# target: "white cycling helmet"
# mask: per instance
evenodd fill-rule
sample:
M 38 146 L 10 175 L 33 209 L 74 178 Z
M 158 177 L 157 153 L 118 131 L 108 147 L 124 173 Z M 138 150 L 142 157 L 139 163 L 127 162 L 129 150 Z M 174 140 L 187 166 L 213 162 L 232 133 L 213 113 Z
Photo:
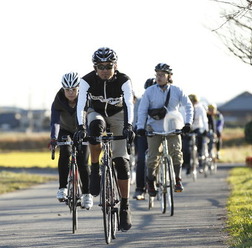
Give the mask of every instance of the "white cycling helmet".
M 80 80 L 78 75 L 79 74 L 75 72 L 71 72 L 63 75 L 61 83 L 62 83 L 63 88 L 74 88 L 79 86 Z

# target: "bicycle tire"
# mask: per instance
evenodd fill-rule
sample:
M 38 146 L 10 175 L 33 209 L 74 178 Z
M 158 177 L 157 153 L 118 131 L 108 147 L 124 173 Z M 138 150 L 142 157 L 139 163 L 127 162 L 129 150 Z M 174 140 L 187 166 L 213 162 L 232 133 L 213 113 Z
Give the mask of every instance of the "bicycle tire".
M 149 195 L 148 208 L 149 210 L 154 207 L 154 199 L 155 197 Z
M 165 167 L 167 171 L 166 173 L 168 174 L 167 177 L 167 191 L 166 195 L 167 207 L 166 209 L 170 216 L 173 216 L 174 214 L 174 189 L 175 181 L 173 169 L 173 163 L 171 158 L 165 158 L 165 162 L 164 162 L 166 166 Z
M 77 200 L 78 188 L 78 181 L 76 169 L 77 169 L 75 165 L 74 164 L 72 168 L 73 178 L 73 182 L 72 199 L 72 232 L 75 233 L 78 228 L 78 224 L 77 207 Z
M 119 219 L 118 213 L 118 209 L 112 209 L 111 224 L 111 231 L 112 239 L 116 239 L 116 233 L 118 229 L 118 219 L 119 221 L 118 217 Z
M 159 165 L 158 170 L 157 181 L 158 195 L 158 199 L 160 202 L 161 212 L 164 214 L 166 211 L 167 201 L 166 196 L 167 198 L 167 171 L 165 168 L 165 162 L 164 158 L 162 158 Z
M 112 196 L 111 191 L 112 193 L 112 176 L 108 167 L 105 163 L 103 166 L 102 191 L 102 204 L 103 220 L 104 228 L 105 240 L 108 245 L 111 241 L 112 237 L 112 227 L 111 229 L 112 217 L 111 204 Z
M 195 142 L 195 137 L 192 137 L 191 152 L 191 157 L 190 161 L 191 165 L 190 166 L 192 174 L 193 181 L 195 182 L 197 179 L 197 170 L 198 162 L 197 158 L 198 156 L 197 151 L 197 147 L 195 143 L 196 141 Z

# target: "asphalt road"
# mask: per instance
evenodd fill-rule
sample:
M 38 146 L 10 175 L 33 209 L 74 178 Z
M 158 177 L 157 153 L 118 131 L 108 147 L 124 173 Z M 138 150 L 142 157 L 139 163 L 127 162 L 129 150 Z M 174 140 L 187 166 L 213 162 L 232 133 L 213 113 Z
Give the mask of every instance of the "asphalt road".
M 126 233 L 119 232 L 116 239 L 109 246 L 105 243 L 101 210 L 98 206 L 98 197 L 95 198 L 94 207 L 90 210 L 79 210 L 79 228 L 76 234 L 72 234 L 72 227 L 71 216 L 67 206 L 63 203 L 59 203 L 55 198 L 58 186 L 57 182 L 52 182 L 33 187 L 29 189 L 6 194 L 0 196 L 0 247 L 10 248 L 29 247 L 48 247 L 52 248 L 57 247 L 63 248 L 96 247 L 119 247 L 134 248 L 191 247 L 196 248 L 209 247 L 213 248 L 228 247 L 225 243 L 227 236 L 224 229 L 226 214 L 225 205 L 229 194 L 229 190 L 226 179 L 230 166 L 226 165 L 220 167 L 216 175 L 212 175 L 206 178 L 200 175 L 197 181 L 193 182 L 192 178 L 183 178 L 185 189 L 182 193 L 175 193 L 175 215 L 171 217 L 165 214 L 161 214 L 159 203 L 155 202 L 154 209 L 148 210 L 148 200 L 142 201 L 130 200 L 133 219 L 133 227 Z M 133 194 L 134 186 L 132 186 L 131 195 Z

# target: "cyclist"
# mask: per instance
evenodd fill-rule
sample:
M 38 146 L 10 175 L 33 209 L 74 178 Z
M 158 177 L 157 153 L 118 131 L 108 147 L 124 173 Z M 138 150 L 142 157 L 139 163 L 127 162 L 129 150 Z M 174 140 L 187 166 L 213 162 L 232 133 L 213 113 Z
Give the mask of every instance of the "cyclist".
M 167 109 L 170 111 L 179 111 L 180 104 L 185 107 L 185 124 L 181 131 L 186 133 L 190 131 L 193 114 L 193 108 L 189 98 L 179 87 L 172 85 L 172 70 L 168 64 L 160 63 L 155 67 L 156 75 L 156 80 L 157 84 L 153 85 L 146 89 L 141 100 L 138 112 L 137 134 L 141 136 L 145 136 L 145 125 L 147 124 L 146 128 L 148 132 L 152 130 L 160 132 L 164 131 L 164 119 L 156 120 L 148 114 L 148 110 L 151 109 L 163 107 L 167 96 L 170 90 L 170 97 Z M 162 138 L 161 136 L 154 136 L 152 137 L 147 137 L 148 147 L 147 161 L 148 171 L 146 181 L 147 179 L 148 192 L 151 196 L 155 196 L 157 192 L 155 187 L 156 171 L 158 164 L 158 160 Z M 181 136 L 179 135 L 175 135 L 168 138 L 168 143 L 170 154 L 173 160 L 174 168 L 176 179 L 175 191 L 180 193 L 184 189 L 182 184 L 181 171 L 183 160 Z
M 132 84 L 130 78 L 117 70 L 117 55 L 113 50 L 107 47 L 102 47 L 93 53 L 92 61 L 95 69 L 82 78 L 80 84 L 80 96 L 78 100 L 77 111 L 79 130 L 76 137 L 83 138 L 88 134 L 83 121 L 83 116 L 87 114 L 88 129 L 90 136 L 101 136 L 106 129 L 107 124 L 110 126 L 110 131 L 116 136 L 123 134 L 128 137 L 129 142 L 133 142 L 134 134 L 132 127 L 133 117 L 133 95 Z M 120 222 L 122 231 L 128 231 L 131 227 L 131 214 L 129 206 L 129 193 L 130 185 L 129 156 L 127 152 L 127 146 L 125 138 L 124 140 L 113 141 L 112 145 L 113 155 L 113 160 L 116 169 L 120 191 L 122 196 L 120 210 Z M 100 191 L 99 156 L 101 151 L 101 144 L 90 140 L 91 164 L 90 191 L 93 196 L 97 196 Z M 84 110 L 88 98 L 90 101 L 90 106 L 85 112 Z
M 57 93 L 51 107 L 51 136 L 50 149 L 57 146 L 57 141 L 62 141 L 62 137 L 67 136 L 69 140 L 71 140 L 77 128 L 77 120 L 76 109 L 78 96 L 79 78 L 78 73 L 74 72 L 70 72 L 63 75 L 61 83 L 62 83 L 62 87 Z M 89 174 L 88 157 L 89 153 L 88 146 L 83 145 L 78 152 L 77 157 L 77 162 L 81 180 L 83 188 L 82 187 L 81 205 L 83 208 L 90 209 L 93 205 L 93 201 L 92 196 L 89 192 Z M 71 147 L 69 146 L 60 146 L 60 151 L 58 163 L 59 183 L 59 189 L 57 193 L 57 199 L 60 201 L 64 201 L 67 196 L 67 189 L 68 167 L 70 161 Z
M 217 159 L 220 159 L 220 150 L 222 146 L 222 133 L 224 125 L 224 118 L 222 114 L 217 110 L 217 108 L 216 104 L 209 104 L 208 107 L 207 118 L 208 116 L 209 129 L 212 130 L 213 133 L 216 134 L 216 143 Z
M 200 104 L 198 97 L 194 94 L 190 94 L 189 97 L 193 105 L 194 109 L 194 116 L 192 126 L 192 132 L 196 133 L 197 135 L 197 149 L 199 158 L 201 158 L 203 154 L 202 153 L 203 142 L 204 142 L 208 132 L 208 125 L 207 112 L 205 108 L 201 102 Z M 189 175 L 190 173 L 190 156 L 188 156 L 184 155 L 184 162 L 186 170 L 186 174 Z M 189 145 L 190 137 L 187 137 L 187 138 L 183 140 L 184 144 L 183 149 L 184 147 L 184 152 L 185 154 L 189 154 Z M 202 171 L 202 161 L 203 160 L 199 159 L 199 167 L 201 173 Z
M 146 167 L 145 166 L 145 162 L 146 152 L 148 147 L 147 144 L 147 140 L 146 136 L 137 136 L 135 140 L 136 146 L 137 155 L 136 178 L 136 187 L 134 195 L 133 194 L 133 199 L 140 200 L 144 200 L 145 198 L 145 171 Z M 156 84 L 155 78 L 151 78 L 147 79 L 144 85 L 144 89 L 146 89 L 154 84 Z M 137 112 L 140 102 L 140 98 L 137 103 L 136 105 L 135 103 L 136 112 Z M 137 123 L 137 114 L 134 115 L 136 120 L 135 122 Z M 135 127 L 135 130 L 137 130 L 137 127 Z

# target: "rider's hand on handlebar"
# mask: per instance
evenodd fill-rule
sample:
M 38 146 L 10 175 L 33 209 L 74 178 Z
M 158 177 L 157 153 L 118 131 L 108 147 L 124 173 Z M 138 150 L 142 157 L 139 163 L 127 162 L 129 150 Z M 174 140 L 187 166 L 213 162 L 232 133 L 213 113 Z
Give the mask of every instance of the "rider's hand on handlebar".
M 51 139 L 51 140 L 48 145 L 48 148 L 51 150 L 55 149 L 57 146 L 57 139 Z
M 74 143 L 77 144 L 81 141 L 87 136 L 87 132 L 85 128 L 84 129 L 83 125 L 79 125 L 78 128 L 78 130 L 74 133 L 73 138 Z
M 182 129 L 182 133 L 186 134 L 190 132 L 191 130 L 191 124 L 190 123 L 186 123 L 184 127 Z
M 130 144 L 132 143 L 135 137 L 135 132 L 134 134 L 133 128 L 131 124 L 128 124 L 124 127 L 123 132 L 123 136 L 127 137 L 128 140 Z
M 146 130 L 144 129 L 138 129 L 136 132 L 138 136 L 145 136 L 146 134 Z

